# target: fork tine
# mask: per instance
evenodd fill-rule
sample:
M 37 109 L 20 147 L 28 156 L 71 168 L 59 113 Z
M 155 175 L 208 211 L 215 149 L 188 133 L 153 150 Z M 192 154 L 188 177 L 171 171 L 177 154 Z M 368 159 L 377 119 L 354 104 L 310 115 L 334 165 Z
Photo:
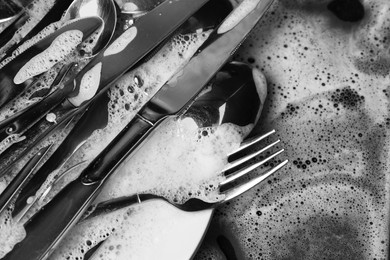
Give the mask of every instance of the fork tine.
M 274 167 L 272 168 L 264 174 L 253 179 L 247 182 L 236 187 L 223 192 L 226 196 L 221 203 L 224 203 L 240 195 L 249 190 L 267 178 L 288 163 L 288 160 L 285 160 Z
M 240 147 L 233 151 L 228 154 L 228 156 L 230 156 L 252 145 L 262 140 L 275 133 L 276 132 L 275 130 L 271 130 L 265 134 L 254 138 L 246 141 L 241 144 Z
M 241 170 L 239 170 L 229 175 L 225 180 L 220 183 L 220 186 L 225 185 L 239 178 L 253 170 L 262 165 L 273 158 L 280 154 L 285 150 L 283 149 L 280 150 L 272 154 L 266 158 L 260 161 Z
M 265 147 L 254 153 L 250 154 L 246 156 L 236 160 L 231 163 L 227 164 L 221 171 L 222 172 L 229 170 L 236 167 L 236 166 L 240 165 L 249 160 L 255 157 L 260 154 L 269 149 L 281 141 L 279 140 L 276 141 Z

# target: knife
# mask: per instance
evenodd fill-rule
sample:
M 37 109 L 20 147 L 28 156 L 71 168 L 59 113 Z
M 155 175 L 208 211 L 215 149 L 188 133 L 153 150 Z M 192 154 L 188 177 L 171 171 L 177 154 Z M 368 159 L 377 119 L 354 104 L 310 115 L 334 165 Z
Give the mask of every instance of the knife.
M 5 50 L 5 54 L 1 60 L 0 58 L 0 62 L 9 56 L 15 50 L 25 42 L 30 39 L 39 32 L 51 23 L 55 22 L 61 19 L 61 17 L 65 11 L 70 5 L 74 0 L 56 0 L 52 7 L 50 9 L 43 17 L 19 42 L 14 44 Z M 0 33 L 0 48 L 6 45 L 13 37 L 18 29 L 22 27 L 29 18 L 29 14 L 23 9 L 18 16 L 4 31 Z M 19 1 L 22 6 L 25 7 L 33 1 L 31 0 L 25 1 Z
M 83 34 L 82 40 L 83 41 L 104 24 L 100 17 L 89 17 L 81 19 L 75 20 L 64 26 L 46 37 L 17 56 L 3 67 L 0 70 L 0 107 L 4 106 L 8 102 L 14 98 L 32 83 L 33 79 L 29 79 L 22 83 L 18 84 L 14 82 L 14 78 L 22 67 L 35 56 L 49 47 L 53 41 L 60 35 L 65 32 L 73 30 L 80 30 Z
M 12 259 L 46 259 L 55 247 L 78 220 L 94 199 L 107 179 L 124 159 L 134 151 L 139 144 L 152 130 L 158 124 L 170 115 L 174 115 L 186 108 L 214 75 L 227 61 L 257 23 L 273 1 L 249 0 L 242 3 L 256 2 L 246 15 L 237 19 L 230 15 L 210 36 L 200 48 L 197 53 L 184 68 L 166 83 L 141 109 L 134 118 L 121 132 L 83 171 L 79 177 L 70 183 L 61 191 L 45 206 L 40 210 L 25 224 L 26 238 L 16 245 L 3 259 L 7 260 Z M 238 14 L 234 10 L 232 14 Z
M 56 111 L 61 111 L 64 115 L 64 111 L 70 112 L 79 107 L 79 110 L 85 109 L 93 97 L 105 92 L 111 85 L 116 80 L 162 42 L 201 7 L 210 0 L 199 0 L 195 1 L 187 0 L 177 0 L 173 1 L 165 1 L 154 9 L 137 20 L 133 27 L 131 27 L 110 44 L 107 48 L 94 57 L 80 72 L 55 91 L 38 102 L 8 118 L 8 119 L 0 123 L 0 141 L 10 139 L 15 137 L 19 137 L 30 128 L 51 110 L 54 115 Z M 85 77 L 87 79 L 92 71 L 98 75 L 94 78 L 97 82 L 93 84 L 92 91 L 85 96 L 82 91 L 83 87 L 82 83 Z M 116 49 L 116 46 L 121 46 L 122 50 Z M 1 96 L 1 80 L 0 82 L 0 98 Z

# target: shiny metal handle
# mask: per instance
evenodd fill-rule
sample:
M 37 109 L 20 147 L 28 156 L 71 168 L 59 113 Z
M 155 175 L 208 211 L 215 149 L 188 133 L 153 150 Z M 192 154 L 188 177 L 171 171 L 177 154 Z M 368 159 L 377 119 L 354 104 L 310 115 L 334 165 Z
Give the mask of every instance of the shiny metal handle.
M 109 176 L 124 159 L 127 155 L 131 153 L 148 134 L 154 125 L 153 123 L 145 121 L 144 119 L 137 114 L 136 116 L 119 134 L 89 165 L 81 174 L 82 182 L 88 185 L 103 181 Z

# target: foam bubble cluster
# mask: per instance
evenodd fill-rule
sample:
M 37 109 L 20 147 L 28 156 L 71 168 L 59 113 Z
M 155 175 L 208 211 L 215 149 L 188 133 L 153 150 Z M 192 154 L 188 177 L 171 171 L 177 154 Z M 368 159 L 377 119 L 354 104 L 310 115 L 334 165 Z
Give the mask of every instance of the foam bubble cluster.
M 13 219 L 11 214 L 12 210 L 5 210 L 1 213 L 0 232 L 0 258 L 4 257 L 8 251 L 9 252 L 12 249 L 15 244 L 19 242 L 23 239 L 25 235 L 25 231 L 23 225 L 20 223 L 16 223 Z

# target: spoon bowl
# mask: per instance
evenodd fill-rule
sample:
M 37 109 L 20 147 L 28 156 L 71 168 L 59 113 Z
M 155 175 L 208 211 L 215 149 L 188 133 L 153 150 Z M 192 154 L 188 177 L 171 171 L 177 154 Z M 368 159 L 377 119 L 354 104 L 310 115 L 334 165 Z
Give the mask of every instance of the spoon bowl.
M 115 6 L 113 0 L 75 0 L 69 7 L 61 21 L 65 21 L 92 16 L 97 16 L 101 18 L 104 22 L 103 26 L 101 30 L 100 35 L 95 46 L 92 50 L 92 55 L 95 55 L 103 49 L 108 45 L 114 33 L 116 27 L 117 19 L 117 14 Z

